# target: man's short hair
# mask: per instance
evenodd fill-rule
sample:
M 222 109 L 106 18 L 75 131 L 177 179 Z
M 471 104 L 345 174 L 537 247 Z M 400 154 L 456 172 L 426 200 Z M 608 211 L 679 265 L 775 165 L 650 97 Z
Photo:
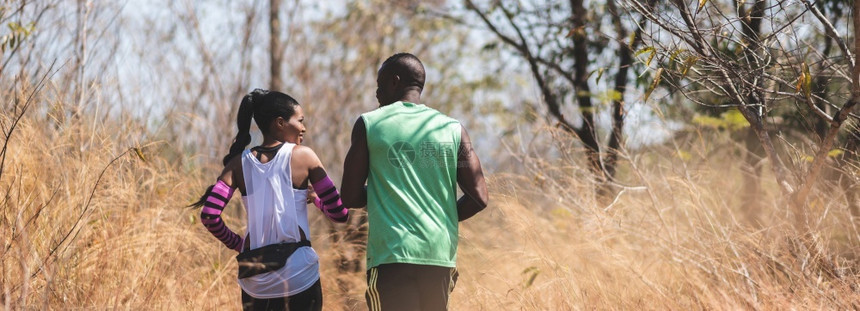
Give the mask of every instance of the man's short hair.
M 404 84 L 404 88 L 409 87 L 416 87 L 423 90 L 425 79 L 425 70 L 423 64 L 415 55 L 408 53 L 398 53 L 393 55 L 384 61 L 382 67 L 387 71 L 398 75 Z

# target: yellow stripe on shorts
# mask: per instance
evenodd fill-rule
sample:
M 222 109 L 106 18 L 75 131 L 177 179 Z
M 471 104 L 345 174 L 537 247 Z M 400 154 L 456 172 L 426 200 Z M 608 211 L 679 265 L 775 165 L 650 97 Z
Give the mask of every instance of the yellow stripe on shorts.
M 381 302 L 377 288 L 378 269 L 374 266 L 370 271 L 370 279 L 368 283 L 368 292 L 370 311 L 380 311 L 382 310 L 381 306 Z

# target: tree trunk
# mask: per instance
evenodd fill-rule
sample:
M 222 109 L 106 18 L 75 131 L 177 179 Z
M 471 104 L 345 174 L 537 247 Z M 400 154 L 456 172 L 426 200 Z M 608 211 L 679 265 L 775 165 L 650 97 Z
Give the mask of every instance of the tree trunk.
M 270 0 L 270 24 L 269 22 L 270 30 L 270 84 L 269 88 L 272 90 L 283 91 L 283 82 L 281 73 L 283 52 L 283 43 L 281 39 L 281 24 L 279 14 L 281 4 L 281 0 Z
M 741 167 L 742 174 L 741 197 L 741 208 L 749 223 L 756 227 L 761 227 L 761 180 L 762 166 L 758 164 L 764 156 L 761 144 L 757 140 L 756 134 L 751 128 L 741 133 L 745 146 L 744 161 Z
M 829 77 L 825 74 L 823 74 L 825 71 L 824 64 L 822 64 L 820 70 L 823 73 L 817 75 L 812 86 L 812 92 L 817 97 L 823 99 L 827 98 L 827 89 Z M 826 119 L 820 117 L 816 117 L 812 127 L 813 127 L 818 142 L 820 143 L 825 138 L 827 129 L 829 125 Z M 827 58 L 830 54 L 834 40 L 829 36 L 824 38 L 825 44 L 822 54 Z M 814 102 L 817 107 L 829 115 L 833 113 L 830 105 L 828 105 L 822 100 Z
M 855 173 L 850 172 L 847 168 L 840 171 L 841 175 L 839 180 L 839 184 L 845 194 L 848 205 L 850 216 L 854 219 L 860 218 L 860 197 L 860 177 Z M 842 159 L 838 160 L 842 167 L 850 167 L 859 163 L 857 153 L 857 147 L 855 146 Z
M 857 194 L 860 189 L 860 172 L 856 172 L 852 168 L 857 167 L 860 163 L 860 125 L 856 125 L 849 133 L 844 148 L 845 153 L 839 158 L 840 167 L 844 167 L 841 171 L 840 185 L 846 194 L 850 213 L 853 218 L 860 218 L 860 195 Z
M 784 195 L 789 195 L 795 191 L 788 179 L 788 174 L 786 169 L 774 146 L 770 135 L 765 126 L 761 117 L 749 107 L 741 106 L 739 109 L 749 123 L 764 151 L 771 163 L 771 167 L 777 181 L 779 188 Z
M 573 71 L 567 70 L 551 60 L 542 59 L 540 55 L 532 54 L 530 47 L 532 43 L 526 39 L 525 33 L 514 19 L 516 13 L 506 10 L 504 5 L 495 7 L 502 10 L 515 35 L 509 36 L 504 34 L 489 17 L 486 13 L 482 11 L 470 0 L 465 0 L 466 7 L 477 14 L 487 27 L 491 31 L 504 43 L 516 49 L 527 62 L 530 70 L 539 88 L 549 112 L 558 122 L 559 127 L 568 133 L 575 135 L 583 144 L 590 169 L 600 180 L 605 180 L 605 176 L 601 162 L 600 149 L 596 136 L 594 127 L 593 106 L 591 102 L 591 93 L 588 84 L 588 65 L 587 37 L 585 33 L 585 19 L 588 13 L 583 5 L 583 0 L 571 0 L 571 16 L 569 20 L 571 43 L 571 48 L 565 47 L 561 53 L 568 53 L 574 60 Z M 575 127 L 561 111 L 561 101 L 565 100 L 551 84 L 550 78 L 547 73 L 541 69 L 541 65 L 546 65 L 551 70 L 560 74 L 563 79 L 569 82 L 576 93 L 575 96 L 580 109 L 579 114 L 582 118 L 584 124 L 580 127 Z
M 585 19 L 587 16 L 587 12 L 583 5 L 583 0 L 570 0 L 572 12 L 571 19 L 571 25 L 573 29 L 571 38 L 573 47 L 572 51 L 574 59 L 574 89 L 576 93 L 577 102 L 584 122 L 580 128 L 574 130 L 584 144 L 591 169 L 598 176 L 605 180 L 601 163 L 599 146 L 596 137 L 594 120 L 593 116 L 594 112 L 594 108 L 591 101 L 591 94 L 587 79 L 589 74 L 587 70 L 588 64 L 587 37 L 585 30 Z
M 746 149 L 742 166 L 743 178 L 741 198 L 741 207 L 746 215 L 749 222 L 756 226 L 760 226 L 760 214 L 761 180 L 761 168 L 758 164 L 764 146 L 769 144 L 762 144 L 755 138 L 767 137 L 768 143 L 771 144 L 767 130 L 763 124 L 764 112 L 767 105 L 763 82 L 764 66 L 759 63 L 759 58 L 761 23 L 765 11 L 766 1 L 758 0 L 752 6 L 750 10 L 745 12 L 743 7 L 738 7 L 743 27 L 744 41 L 748 44 L 744 51 L 747 66 L 754 68 L 759 76 L 756 80 L 756 88 L 752 89 L 746 96 L 747 109 L 751 110 L 756 124 L 743 134 L 743 139 Z M 782 165 L 778 161 L 778 157 L 774 157 L 773 165 L 779 169 Z M 777 154 L 772 151 L 773 156 Z
M 804 181 L 796 192 L 791 196 L 791 203 L 797 213 L 796 220 L 799 225 L 806 225 L 805 205 L 809 194 L 820 173 L 837 136 L 839 130 L 860 99 L 860 57 L 860 53 L 854 52 L 855 59 L 850 61 L 853 65 L 852 72 L 852 79 L 851 98 L 835 114 L 830 122 L 830 126 L 825 137 L 820 144 L 808 173 Z M 860 26 L 860 0 L 855 0 L 853 5 L 853 24 L 855 33 L 854 38 L 854 46 L 856 52 L 860 46 L 860 37 L 857 33 Z
M 607 7 L 612 17 L 613 23 L 615 27 L 619 45 L 619 68 L 615 78 L 615 84 L 614 88 L 617 98 L 613 98 L 611 115 L 612 121 L 612 129 L 607 148 L 607 155 L 603 162 L 603 166 L 606 176 L 610 181 L 614 178 L 616 170 L 618 155 L 622 146 L 623 135 L 624 119 L 626 112 L 625 107 L 624 96 L 626 93 L 628 81 L 628 72 L 633 63 L 633 59 L 632 55 L 638 46 L 642 41 L 642 31 L 647 21 L 643 16 L 637 24 L 637 28 L 634 33 L 632 41 L 628 44 L 624 42 L 628 37 L 627 31 L 623 26 L 621 16 L 614 1 L 607 1 Z M 649 7 L 653 7 L 656 0 L 648 0 Z
M 88 24 L 91 7 L 84 0 L 78 0 L 76 8 L 77 26 L 75 38 L 75 64 L 74 71 L 76 76 L 75 80 L 76 84 L 75 97 L 76 104 L 72 116 L 75 120 L 79 118 L 88 100 L 87 96 L 88 92 L 85 80 L 85 71 L 88 61 Z

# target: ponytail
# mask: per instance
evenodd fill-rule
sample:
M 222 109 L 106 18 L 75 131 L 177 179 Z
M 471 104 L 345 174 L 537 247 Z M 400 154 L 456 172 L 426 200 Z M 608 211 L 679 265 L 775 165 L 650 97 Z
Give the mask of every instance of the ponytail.
M 262 93 L 258 88 L 251 93 L 244 96 L 239 107 L 237 115 L 237 124 L 238 132 L 231 146 L 228 154 L 222 160 L 224 166 L 226 166 L 232 158 L 241 153 L 247 145 L 251 143 L 250 127 L 253 115 L 254 97 Z
M 252 119 L 254 116 L 254 102 L 258 100 L 269 93 L 269 91 L 260 89 L 259 88 L 244 96 L 240 104 L 237 114 L 237 126 L 238 132 L 231 146 L 228 154 L 221 160 L 225 167 L 233 157 L 242 153 L 245 147 L 251 143 L 252 138 L 250 134 L 250 127 Z M 204 195 L 196 202 L 187 206 L 198 208 L 203 206 L 209 194 L 213 189 L 214 185 L 209 187 Z
M 199 200 L 191 204 L 186 206 L 186 207 L 193 208 L 201 208 L 204 204 L 206 201 L 209 194 L 213 189 L 215 185 L 212 185 L 208 187 L 203 196 L 201 196 Z

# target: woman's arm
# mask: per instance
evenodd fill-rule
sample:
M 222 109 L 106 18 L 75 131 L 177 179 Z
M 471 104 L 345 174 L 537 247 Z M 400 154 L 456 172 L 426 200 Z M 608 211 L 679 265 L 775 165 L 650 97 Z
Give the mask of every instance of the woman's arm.
M 348 221 L 348 211 L 343 205 L 339 194 L 333 183 L 327 174 L 321 162 L 315 152 L 311 149 L 305 146 L 297 146 L 294 150 L 294 156 L 300 162 L 303 167 L 307 167 L 308 171 L 308 180 L 317 196 L 314 199 L 314 205 L 318 208 L 330 219 L 335 222 L 342 223 Z
M 241 248 L 244 243 L 243 238 L 228 228 L 221 216 L 224 208 L 232 196 L 237 187 L 233 185 L 233 177 L 237 161 L 240 168 L 241 166 L 240 157 L 235 157 L 227 166 L 219 177 L 215 185 L 211 186 L 202 200 L 201 222 L 208 230 L 211 234 L 221 241 L 226 246 L 231 249 L 241 252 Z

